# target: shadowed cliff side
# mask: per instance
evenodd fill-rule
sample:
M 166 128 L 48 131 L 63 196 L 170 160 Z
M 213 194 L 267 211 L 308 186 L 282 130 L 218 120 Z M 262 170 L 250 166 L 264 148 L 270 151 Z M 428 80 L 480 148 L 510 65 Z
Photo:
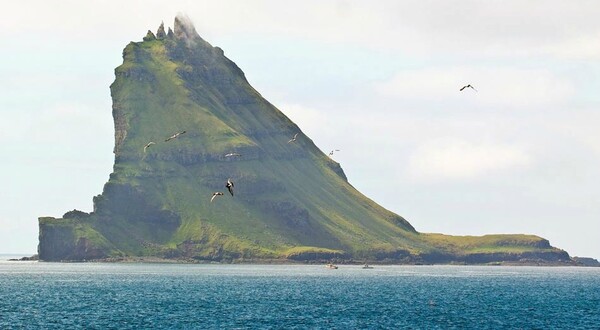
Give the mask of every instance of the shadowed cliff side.
M 142 42 L 132 42 L 123 50 L 123 64 L 115 69 L 115 81 L 111 86 L 112 110 L 115 126 L 114 169 L 101 195 L 94 197 L 94 211 L 89 214 L 78 211 L 67 212 L 61 219 L 40 217 L 40 260 L 75 260 L 147 256 L 191 260 L 252 260 L 283 259 L 304 261 L 327 260 L 363 260 L 397 262 L 466 262 L 481 263 L 529 259 L 553 262 L 570 260 L 567 252 L 551 247 L 542 237 L 523 235 L 501 235 L 477 237 L 458 237 L 419 233 L 403 218 L 385 209 L 363 195 L 350 185 L 340 165 L 323 153 L 301 129 L 251 87 L 241 69 L 224 55 L 223 50 L 212 46 L 201 38 L 187 18 L 176 17 L 173 29 L 166 32 L 162 23 L 156 35 L 149 30 Z M 235 184 L 233 197 L 224 186 L 229 177 Z M 226 193 L 211 202 L 212 193 L 218 191 Z M 165 141 L 176 133 L 183 133 L 176 138 Z M 288 142 L 297 133 L 296 141 Z

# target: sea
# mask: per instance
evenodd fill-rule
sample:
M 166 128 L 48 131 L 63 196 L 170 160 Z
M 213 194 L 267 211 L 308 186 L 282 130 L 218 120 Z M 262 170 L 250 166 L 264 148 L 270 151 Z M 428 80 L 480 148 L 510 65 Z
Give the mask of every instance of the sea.
M 0 256 L 0 329 L 315 329 L 600 329 L 600 268 L 505 266 L 404 266 L 374 265 L 370 270 L 358 265 L 338 265 L 339 269 L 329 269 L 322 265 L 189 264 L 129 263 L 53 263 L 30 261 L 7 261 L 8 256 Z

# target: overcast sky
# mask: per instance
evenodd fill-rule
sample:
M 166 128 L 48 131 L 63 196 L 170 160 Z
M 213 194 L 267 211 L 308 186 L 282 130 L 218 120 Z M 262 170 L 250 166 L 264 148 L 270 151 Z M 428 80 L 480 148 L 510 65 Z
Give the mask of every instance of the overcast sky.
M 177 12 L 187 14 L 204 40 L 224 49 L 225 55 L 238 64 L 254 88 L 293 120 L 325 152 L 340 148 L 334 158 L 341 163 L 351 184 L 373 200 L 406 218 L 418 231 L 465 235 L 500 233 L 524 233 L 540 235 L 572 255 L 600 257 L 600 3 L 596 1 L 337 1 L 13 1 L 4 3 L 0 17 L 0 156 L 0 253 L 36 253 L 39 216 L 59 216 L 72 209 L 92 211 L 92 197 L 100 193 L 112 170 L 114 133 L 109 88 L 127 42 L 140 41 L 148 29 L 155 31 L 163 20 L 170 27 Z M 477 90 L 458 91 L 464 84 L 472 84 Z

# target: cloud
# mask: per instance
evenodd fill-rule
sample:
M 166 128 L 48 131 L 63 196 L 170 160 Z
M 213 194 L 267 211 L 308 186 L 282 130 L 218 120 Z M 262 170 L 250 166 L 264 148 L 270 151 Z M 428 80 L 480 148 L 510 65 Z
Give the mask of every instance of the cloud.
M 401 51 L 405 54 L 430 56 L 438 51 L 456 55 L 477 56 L 549 56 L 562 57 L 565 53 L 561 46 L 573 43 L 573 40 L 593 40 L 600 31 L 600 24 L 596 17 L 600 14 L 600 5 L 592 1 L 581 1 L 576 5 L 562 1 L 545 1 L 543 6 L 535 2 L 511 1 L 481 3 L 475 0 L 465 0 L 458 2 L 420 1 L 401 1 L 386 0 L 374 2 L 340 1 L 322 2 L 300 2 L 293 4 L 277 1 L 255 1 L 247 4 L 225 1 L 185 6 L 190 16 L 195 17 L 202 30 L 218 34 L 236 32 L 312 40 L 324 43 L 340 43 L 356 45 L 373 49 Z M 574 48 L 568 56 L 580 57 L 579 48 Z M 589 53 L 589 49 L 580 49 L 584 53 Z M 222 32 L 214 31 L 215 25 Z
M 561 78 L 549 71 L 542 69 L 522 69 L 510 67 L 475 67 L 459 66 L 453 67 L 430 68 L 400 71 L 389 80 L 375 84 L 374 88 L 380 95 L 399 99 L 420 101 L 457 102 L 493 106 L 513 107 L 526 108 L 539 106 L 554 105 L 568 101 L 575 93 L 575 86 L 569 81 Z M 472 84 L 478 92 L 469 89 L 459 92 L 460 87 L 467 84 Z
M 426 181 L 467 180 L 479 178 L 486 175 L 494 175 L 506 171 L 527 168 L 533 161 L 527 152 L 522 147 L 502 144 L 494 144 L 482 142 L 473 142 L 457 139 L 437 139 L 422 144 L 409 156 L 408 165 L 408 176 L 419 181 Z
M 279 109 L 294 122 L 300 126 L 306 125 L 312 127 L 311 123 L 322 123 L 327 120 L 325 115 L 323 115 L 323 112 L 316 109 L 299 104 L 295 104 L 287 103 L 280 106 L 277 108 Z
M 54 39 L 63 37 L 83 39 L 90 38 L 113 39 L 119 35 L 143 37 L 145 29 L 156 29 L 162 19 L 170 27 L 177 12 L 183 12 L 193 19 L 199 32 L 208 41 L 232 34 L 254 35 L 306 39 L 327 43 L 344 43 L 379 49 L 401 50 L 406 53 L 430 56 L 438 51 L 464 55 L 527 56 L 547 55 L 551 56 L 598 57 L 600 49 L 576 40 L 597 40 L 600 24 L 597 18 L 600 12 L 600 5 L 594 1 L 578 1 L 576 5 L 563 1 L 526 2 L 522 1 L 482 2 L 473 0 L 463 0 L 459 2 L 423 1 L 396 1 L 358 2 L 354 1 L 302 2 L 291 3 L 274 0 L 243 2 L 229 0 L 219 1 L 144 1 L 143 6 L 137 2 L 104 1 L 101 6 L 70 0 L 58 9 L 54 1 L 10 2 L 3 7 L 3 13 L 28 13 L 24 15 L 6 14 L 0 22 L 0 36 L 6 37 L 17 33 L 46 36 L 50 27 Z M 580 44 L 566 51 L 562 46 Z M 128 7 L 133 10 L 122 10 Z
M 8 156 L 3 172 L 45 164 L 36 177 L 4 186 L 10 197 L 21 187 L 48 186 L 47 191 L 56 191 L 55 184 L 73 179 L 72 167 L 61 177 L 59 162 L 105 165 L 103 170 L 85 170 L 85 178 L 95 175 L 95 181 L 76 183 L 92 191 L 81 192 L 69 186 L 58 200 L 41 199 L 27 219 L 88 201 L 104 181 L 112 165 L 112 125 L 108 87 L 114 78 L 112 69 L 121 63 L 121 50 L 130 41 L 140 41 L 148 29 L 155 31 L 161 21 L 172 28 L 175 15 L 181 11 L 190 17 L 200 35 L 207 41 L 222 48 L 245 72 L 254 86 L 302 128 L 326 152 L 334 148 L 344 150 L 335 156 L 357 188 L 389 206 L 424 227 L 428 219 L 437 227 L 441 218 L 457 233 L 474 227 L 474 223 L 450 224 L 449 214 L 458 219 L 489 219 L 489 223 L 511 228 L 530 219 L 554 217 L 563 205 L 585 205 L 559 214 L 556 223 L 568 216 L 577 221 L 575 228 L 590 228 L 599 215 L 595 170 L 600 156 L 596 61 L 600 58 L 600 4 L 596 1 L 499 1 L 485 2 L 470 0 L 451 2 L 423 0 L 362 2 L 338 0 L 325 2 L 233 1 L 150 0 L 143 2 L 104 1 L 102 5 L 72 0 L 61 1 L 7 1 L 0 22 L 0 35 L 9 50 L 0 68 L 5 79 L 0 84 L 4 93 L 0 109 L 0 136 L 5 142 L 0 149 Z M 510 206 L 516 216 L 528 210 L 526 218 L 515 217 L 509 227 L 505 216 L 484 206 L 474 207 L 468 193 L 487 201 L 499 195 L 499 210 L 507 204 L 506 195 L 523 206 Z M 10 219 L 31 203 L 26 191 L 14 199 L 14 211 L 4 210 Z M 571 246 L 579 245 L 582 251 L 598 251 L 596 240 L 572 240 Z M 480 89 L 478 93 L 458 93 L 458 88 L 468 82 Z M 508 187 L 499 185 L 486 186 L 488 177 L 501 177 Z M 516 184 L 530 188 L 529 197 L 510 187 Z M 53 78 L 72 70 L 81 77 Z M 547 222 L 531 220 L 531 228 L 547 226 Z M 549 203 L 535 206 L 533 202 L 548 195 Z M 465 207 L 456 211 L 454 200 L 462 200 Z M 419 182 L 437 182 L 435 191 Z M 22 235 L 18 238 L 34 242 L 35 235 Z M 486 107 L 499 107 L 500 112 L 486 111 Z M 362 87 L 381 81 L 371 90 Z M 81 203 L 67 202 L 83 196 Z M 589 108 L 583 114 L 576 105 Z M 492 227 L 480 231 L 495 232 Z M 74 157 L 69 150 L 78 150 Z
M 0 216 L 0 224 L 4 230 L 11 230 L 15 228 L 16 226 L 16 225 L 13 221 L 9 221 L 9 220 L 2 216 Z
M 541 50 L 549 54 L 552 54 L 558 58 L 578 60 L 589 60 L 596 61 L 600 60 L 600 43 L 597 41 L 600 40 L 600 32 L 593 32 L 588 34 L 577 36 L 544 46 Z
M 341 130 L 333 128 L 336 124 L 332 116 L 328 115 L 326 111 L 297 103 L 287 103 L 277 107 L 286 115 L 297 125 L 298 125 L 303 132 L 312 139 L 315 144 L 323 150 L 328 150 L 336 145 L 343 136 Z
M 572 152 L 576 147 L 580 149 L 585 148 L 579 153 L 589 156 L 594 156 L 600 159 L 600 130 L 598 130 L 600 123 L 600 106 L 595 107 L 579 108 L 575 107 L 561 116 L 556 118 L 550 118 L 544 121 L 542 126 L 548 129 L 548 135 L 564 143 L 568 142 L 567 148 Z M 558 141 L 548 146 L 552 151 L 556 149 Z M 548 142 L 547 138 L 544 142 Z

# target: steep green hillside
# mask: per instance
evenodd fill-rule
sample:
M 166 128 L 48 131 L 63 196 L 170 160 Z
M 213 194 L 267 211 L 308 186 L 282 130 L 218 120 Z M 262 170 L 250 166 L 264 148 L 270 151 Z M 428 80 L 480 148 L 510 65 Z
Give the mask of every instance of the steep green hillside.
M 165 32 L 162 24 L 156 35 L 149 31 L 143 41 L 130 43 L 123 51 L 123 64 L 115 70 L 116 79 L 111 86 L 115 127 L 114 170 L 101 195 L 94 197 L 94 211 L 90 214 L 76 211 L 68 212 L 62 219 L 40 218 L 40 260 L 74 260 L 134 256 L 206 260 L 267 259 L 322 260 L 328 259 L 385 260 L 394 262 L 465 261 L 471 256 L 493 256 L 490 261 L 524 257 L 523 253 L 533 253 L 532 258 L 555 260 L 569 258 L 565 252 L 551 247 L 545 240 L 535 236 L 507 235 L 476 237 L 454 237 L 432 234 L 420 234 L 403 218 L 383 208 L 360 193 L 349 184 L 341 167 L 324 153 L 291 121 L 250 86 L 241 70 L 217 47 L 213 47 L 201 38 L 187 19 L 177 17 L 172 31 Z M 235 183 L 233 197 L 225 187 L 228 177 Z M 211 202 L 212 193 L 217 191 L 226 193 Z M 180 136 L 167 142 L 169 136 L 184 131 Z M 242 156 L 225 156 L 235 152 Z M 288 142 L 297 133 L 296 141 Z M 156 143 L 145 148 L 150 141 Z

